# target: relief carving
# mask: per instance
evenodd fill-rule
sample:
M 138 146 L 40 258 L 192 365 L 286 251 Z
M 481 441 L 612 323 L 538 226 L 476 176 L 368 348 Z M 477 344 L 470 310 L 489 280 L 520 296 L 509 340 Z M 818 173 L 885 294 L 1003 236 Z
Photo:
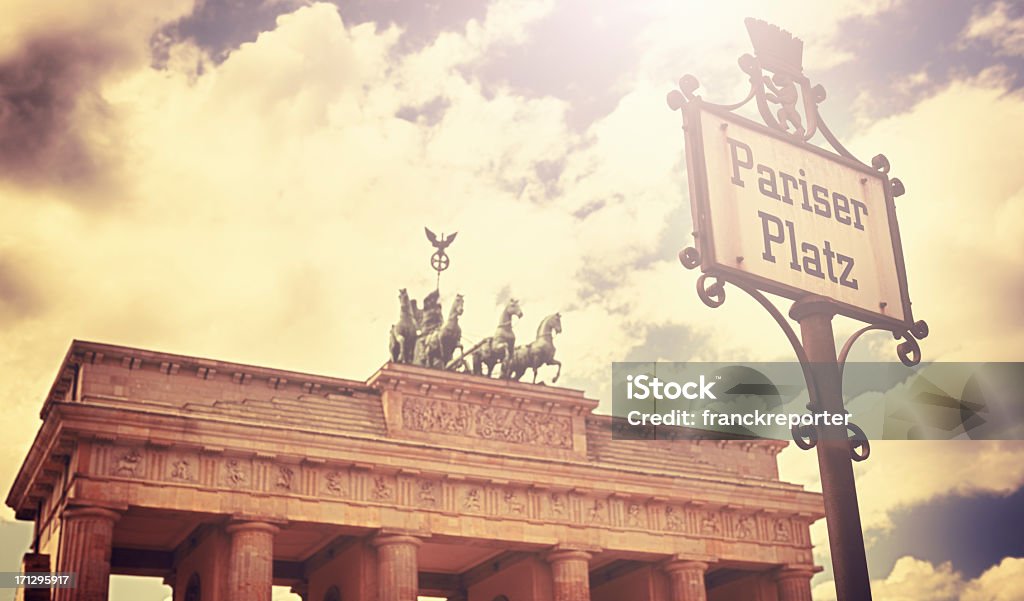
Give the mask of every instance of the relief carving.
M 227 482 L 230 486 L 239 487 L 246 485 L 248 480 L 248 475 L 238 460 L 231 459 L 226 462 Z
M 566 506 L 564 497 L 557 493 L 551 493 L 549 497 L 549 504 L 552 515 L 557 518 L 564 518 L 566 515 Z
M 706 512 L 701 522 L 701 533 L 707 535 L 720 535 L 722 531 L 720 519 L 718 513 Z
M 506 513 L 513 515 L 519 515 L 523 514 L 525 510 L 525 506 L 521 500 L 520 500 L 517 492 L 513 490 L 509 490 L 504 493 L 504 498 L 506 510 Z
M 384 476 L 376 476 L 373 481 L 372 498 L 377 501 L 390 500 L 393 496 L 393 489 Z
M 589 510 L 588 517 L 590 523 L 600 524 L 606 522 L 607 515 L 605 502 L 599 499 L 594 499 L 594 500 Z
M 560 448 L 572 448 L 570 420 L 565 417 L 529 411 L 522 411 L 493 407 L 479 408 L 476 418 L 477 433 L 482 438 L 507 442 L 544 445 Z
M 776 519 L 773 528 L 773 540 L 777 542 L 790 542 L 791 538 L 788 525 L 785 519 Z
M 346 496 L 348 492 L 347 488 L 345 475 L 338 471 L 335 470 L 328 473 L 325 477 L 325 487 L 328 493 L 334 496 Z
M 421 399 L 408 399 L 403 401 L 402 412 L 404 426 L 409 429 L 427 432 L 438 432 L 452 434 L 469 434 L 471 407 L 465 404 L 437 400 Z
M 192 475 L 190 462 L 184 458 L 180 458 L 172 463 L 172 470 L 170 476 L 173 479 L 185 481 L 192 481 Z
M 685 514 L 683 510 L 674 506 L 670 505 L 665 508 L 666 527 L 668 530 L 680 532 L 685 530 Z
M 463 500 L 462 506 L 464 510 L 477 512 L 481 510 L 481 490 L 478 488 L 472 488 L 467 490 Z
M 432 507 L 437 505 L 437 501 L 434 482 L 427 480 L 419 481 L 418 488 L 417 499 L 419 504 L 423 506 Z
M 742 540 L 748 539 L 752 537 L 754 533 L 755 525 L 753 519 L 748 516 L 741 516 L 736 523 L 736 528 L 735 533 L 736 537 Z
M 537 412 L 495 407 L 484 407 L 458 402 L 416 398 L 405 398 L 402 404 L 402 417 L 405 428 L 418 431 L 461 435 L 520 444 L 529 444 L 568 449 L 572 448 L 571 420 L 567 417 Z
M 637 527 L 641 525 L 641 508 L 639 504 L 635 503 L 630 503 L 627 508 L 626 523 L 629 526 Z
M 142 456 L 136 449 L 130 449 L 121 455 L 118 459 L 114 470 L 114 474 L 120 476 L 137 476 L 141 464 Z
M 278 466 L 278 475 L 276 485 L 279 488 L 287 490 L 291 490 L 294 477 L 294 471 L 292 468 L 285 466 Z

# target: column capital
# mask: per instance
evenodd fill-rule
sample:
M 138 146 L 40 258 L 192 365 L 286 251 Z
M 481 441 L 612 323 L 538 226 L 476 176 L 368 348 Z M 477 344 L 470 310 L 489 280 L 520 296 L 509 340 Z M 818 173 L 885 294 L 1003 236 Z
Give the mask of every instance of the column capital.
M 668 573 L 683 571 L 691 571 L 705 573 L 709 567 L 709 562 L 690 559 L 671 559 L 661 564 L 661 569 Z
M 545 560 L 550 563 L 569 560 L 580 560 L 588 562 L 593 558 L 592 553 L 586 550 L 578 548 L 557 548 L 548 552 L 544 556 Z
M 399 544 L 413 545 L 418 547 L 423 543 L 422 539 L 409 533 L 393 532 L 388 532 L 382 531 L 372 537 L 370 540 L 371 545 L 378 548 L 383 546 Z
M 777 586 L 777 593 L 779 601 L 812 601 L 810 582 L 816 570 L 815 566 L 793 564 L 780 566 L 775 572 L 775 578 Z
M 62 519 L 91 518 L 95 518 L 108 520 L 111 522 L 115 522 L 119 520 L 122 514 L 117 511 L 103 507 L 87 505 L 79 505 L 65 508 L 62 514 Z
M 273 524 L 261 521 L 232 521 L 226 526 L 225 531 L 229 534 L 234 534 L 238 532 L 251 531 L 259 531 L 268 533 L 274 535 L 281 531 L 279 527 Z
M 799 579 L 808 580 L 822 569 L 815 566 L 805 565 L 784 565 L 776 569 L 775 574 L 776 581 L 781 581 L 789 579 Z

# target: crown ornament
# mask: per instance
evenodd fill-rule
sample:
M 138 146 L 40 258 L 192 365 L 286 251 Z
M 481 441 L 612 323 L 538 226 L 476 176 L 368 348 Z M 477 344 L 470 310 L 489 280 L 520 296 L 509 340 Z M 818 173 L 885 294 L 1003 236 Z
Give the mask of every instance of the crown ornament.
M 748 17 L 744 20 L 756 57 L 765 69 L 775 72 L 782 72 L 794 75 L 802 75 L 803 71 L 802 63 L 803 47 L 803 41 L 787 31 L 765 21 Z

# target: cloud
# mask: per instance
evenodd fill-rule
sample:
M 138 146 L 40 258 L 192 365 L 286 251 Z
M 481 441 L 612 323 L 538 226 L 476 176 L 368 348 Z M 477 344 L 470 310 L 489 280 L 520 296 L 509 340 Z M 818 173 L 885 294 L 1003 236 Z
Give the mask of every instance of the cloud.
M 908 556 L 898 559 L 887 578 L 872 581 L 872 596 L 887 601 L 1009 601 L 1024 598 L 1024 558 L 1004 558 L 999 564 L 992 567 L 975 579 L 965 581 L 959 573 L 954 570 L 949 562 L 936 565 Z M 821 601 L 836 600 L 834 581 L 828 581 L 816 585 L 813 591 L 813 597 Z
M 1024 324 L 1017 300 L 1024 289 L 1024 253 L 1019 240 L 1024 239 L 1024 172 L 1018 169 L 1013 150 L 1024 136 L 1024 122 L 1018 117 L 1024 105 L 1024 94 L 1013 90 L 1001 70 L 991 69 L 975 76 L 959 79 L 914 105 L 908 111 L 874 122 L 853 136 L 848 145 L 857 155 L 866 158 L 883 151 L 892 163 L 891 177 L 899 177 L 907 187 L 907 194 L 897 199 L 896 204 L 915 318 L 929 321 L 931 334 L 921 345 L 927 358 L 956 361 L 1017 360 L 1024 343 Z
M 24 254 L 11 249 L 4 249 L 0 245 L 0 324 L 6 323 L 30 316 L 44 310 L 45 304 L 42 293 L 37 287 L 31 276 L 31 272 L 22 261 Z
M 951 496 L 1010 495 L 1024 486 L 1024 441 L 871 441 L 872 451 L 869 460 L 854 465 L 858 500 L 868 555 L 888 544 L 896 517 L 903 511 L 911 511 L 936 499 Z M 810 490 L 821 491 L 817 453 L 789 445 L 778 457 L 781 480 L 802 484 Z M 814 580 L 823 582 L 831 576 L 831 557 L 825 519 L 811 525 L 811 539 L 816 542 L 814 549 L 814 561 L 827 569 Z
M 961 601 L 1011 601 L 1024 598 L 1024 558 L 1006 558 L 999 564 L 991 568 L 976 579 L 966 584 Z
M 856 471 L 862 518 L 865 529 L 885 529 L 891 526 L 890 519 L 893 511 L 923 503 L 940 496 L 949 495 L 1010 494 L 1024 486 L 1024 441 L 873 441 L 871 460 L 856 465 Z
M 301 0 L 203 0 L 196 3 L 193 10 L 172 21 L 167 22 L 152 34 L 150 41 L 153 63 L 158 66 L 167 66 L 174 45 L 186 40 L 201 48 L 212 61 L 221 62 L 235 49 L 244 43 L 254 41 L 258 33 L 272 29 L 278 16 L 292 12 L 308 2 Z
M 78 4 L 74 7 L 17 0 L 5 7 L 4 23 L 0 26 L 0 112 L 0 178 L 28 186 L 75 186 L 80 200 L 90 187 L 106 184 L 116 170 L 121 132 L 111 117 L 111 107 L 100 91 L 103 82 L 110 76 L 148 59 L 147 42 L 156 25 L 187 10 L 191 1 L 179 0 L 163 3 L 157 8 L 123 0 L 106 0 Z
M 110 166 L 100 147 L 113 141 L 103 140 L 94 145 L 88 129 L 95 127 L 94 133 L 104 132 L 110 125 L 105 117 L 105 104 L 96 94 L 94 83 L 113 59 L 110 49 L 98 48 L 88 42 L 60 36 L 34 39 L 19 54 L 6 56 L 0 63 L 0 139 L 0 176 L 35 185 L 46 184 L 79 185 L 93 181 Z
M 1024 56 L 1024 16 L 1017 5 L 1017 11 L 1010 3 L 1000 1 L 976 7 L 960 36 L 960 46 L 966 46 L 972 43 L 984 43 L 993 48 L 996 54 L 1001 56 L 1018 57 Z
M 876 17 L 891 11 L 902 3 L 898 0 L 876 0 L 865 2 L 854 0 L 811 4 L 795 1 L 766 3 L 748 0 L 702 4 L 698 7 L 667 0 L 646 4 L 651 24 L 639 40 L 647 49 L 641 65 L 645 73 L 672 73 L 674 78 L 686 73 L 693 73 L 703 81 L 730 82 L 740 88 L 745 87 L 746 76 L 736 68 L 735 61 L 740 55 L 751 51 L 747 33 L 742 25 L 744 17 L 752 17 L 778 24 L 804 41 L 804 66 L 810 72 L 826 70 L 853 59 L 855 55 L 842 48 L 843 23 L 857 18 Z M 725 84 L 721 83 L 708 92 L 708 98 L 715 101 L 732 102 Z M 738 89 L 739 100 L 746 90 Z

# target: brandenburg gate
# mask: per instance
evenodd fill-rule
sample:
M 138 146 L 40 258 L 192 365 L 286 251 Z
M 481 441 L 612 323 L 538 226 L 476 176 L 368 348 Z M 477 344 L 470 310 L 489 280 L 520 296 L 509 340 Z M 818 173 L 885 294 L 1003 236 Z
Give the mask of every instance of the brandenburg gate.
M 105 601 L 111 573 L 160 577 L 173 588 L 174 601 L 269 601 L 273 584 L 287 586 L 308 601 L 413 601 L 419 595 L 474 601 L 727 601 L 808 601 L 814 571 L 809 525 L 824 515 L 821 496 L 779 479 L 776 456 L 787 443 L 770 440 L 623 440 L 612 436 L 611 417 L 592 413 L 598 403 L 577 390 L 503 380 L 389 362 L 367 380 L 348 380 L 87 342 L 73 342 L 42 408 L 42 424 L 6 501 L 20 519 L 35 522 L 35 536 L 24 569 L 77 573 L 75 589 L 26 589 L 21 599 Z

